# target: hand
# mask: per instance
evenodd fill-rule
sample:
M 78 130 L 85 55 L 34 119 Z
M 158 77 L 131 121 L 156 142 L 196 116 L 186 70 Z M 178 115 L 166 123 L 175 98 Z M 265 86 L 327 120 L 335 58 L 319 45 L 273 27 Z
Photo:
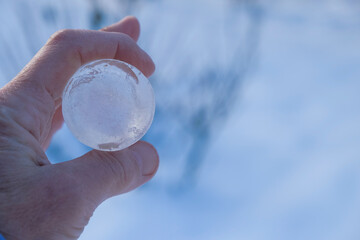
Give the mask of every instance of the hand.
M 61 95 L 67 81 L 81 65 L 93 60 L 105 58 L 114 58 L 130 63 L 142 71 L 148 77 L 154 72 L 154 64 L 149 56 L 137 46 L 136 41 L 139 35 L 139 24 L 135 17 L 128 17 L 119 22 L 99 31 L 81 30 L 63 30 L 54 34 L 24 69 L 8 84 L 0 90 L 0 231 L 7 240 L 18 239 L 55 240 L 78 239 L 97 206 L 107 198 L 130 191 L 150 180 L 157 170 L 159 161 L 156 150 L 148 143 L 140 141 L 128 148 L 117 152 L 102 152 L 94 150 L 76 159 L 58 164 L 51 164 L 44 153 L 53 135 L 61 126 L 63 122 L 61 107 Z

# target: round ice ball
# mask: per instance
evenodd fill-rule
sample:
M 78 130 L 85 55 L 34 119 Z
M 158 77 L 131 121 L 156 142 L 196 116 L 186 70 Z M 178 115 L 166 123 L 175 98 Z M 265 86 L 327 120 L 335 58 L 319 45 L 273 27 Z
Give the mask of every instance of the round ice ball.
M 153 119 L 155 108 L 155 101 L 153 89 L 149 81 L 140 71 L 130 64 L 121 61 L 110 59 L 104 59 L 91 62 L 81 67 L 71 78 L 64 89 L 62 103 L 62 110 L 64 119 L 68 127 L 77 139 L 84 144 L 95 149 L 106 151 L 115 151 L 123 149 L 133 144 L 143 137 L 149 128 Z

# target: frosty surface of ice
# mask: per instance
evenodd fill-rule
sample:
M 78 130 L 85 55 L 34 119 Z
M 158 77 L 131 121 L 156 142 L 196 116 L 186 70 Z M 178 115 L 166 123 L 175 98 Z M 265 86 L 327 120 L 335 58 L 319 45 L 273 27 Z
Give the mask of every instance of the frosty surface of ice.
M 110 59 L 104 59 L 91 62 L 81 67 L 72 77 L 67 84 L 63 93 L 62 108 L 64 119 L 68 127 L 77 139 L 84 144 L 98 150 L 107 151 L 115 151 L 123 149 L 133 144 L 141 138 L 148 130 L 152 122 L 155 109 L 155 100 L 153 90 L 149 81 L 139 70 L 129 64 L 121 61 Z

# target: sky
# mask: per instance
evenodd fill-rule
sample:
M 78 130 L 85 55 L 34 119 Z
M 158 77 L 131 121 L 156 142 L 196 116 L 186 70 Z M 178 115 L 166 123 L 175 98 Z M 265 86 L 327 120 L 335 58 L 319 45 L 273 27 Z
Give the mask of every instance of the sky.
M 158 146 L 161 164 L 157 175 L 153 180 L 136 191 L 110 199 L 98 208 L 80 239 L 146 239 L 267 240 L 298 239 L 355 240 L 360 239 L 360 78 L 360 5 L 355 1 L 326 0 L 315 1 L 259 1 L 263 14 L 255 60 L 241 87 L 236 89 L 237 97 L 227 119 L 223 119 L 218 125 L 197 177 L 196 185 L 183 192 L 173 191 L 173 183 L 181 177 L 181 147 L 186 138 L 175 134 Z M 231 46 L 244 43 L 236 26 L 246 20 L 239 18 L 232 24 L 220 26 L 222 22 L 231 20 L 226 14 L 227 5 L 222 1 L 196 0 L 190 5 L 185 1 L 150 1 L 131 11 L 141 20 L 143 32 L 138 43 L 146 49 L 154 59 L 159 75 L 167 77 L 169 89 L 180 88 L 181 80 L 186 81 L 186 77 L 199 71 L 205 66 L 231 64 Z M 39 8 L 34 5 L 29 12 L 29 17 L 37 27 L 29 42 L 22 41 L 28 37 L 22 22 L 10 13 L 15 10 L 21 12 L 20 1 L 1 3 L 0 13 L 7 12 L 14 23 L 11 28 L 2 21 L 1 47 L 0 62 L 0 80 L 3 84 L 13 77 L 31 57 L 33 49 L 38 49 L 52 32 L 61 28 L 89 28 L 86 18 L 89 7 L 85 1 L 75 1 L 71 8 L 68 1 L 63 5 L 50 1 L 59 10 L 60 21 L 52 24 L 41 21 Z M 78 143 L 66 126 L 56 135 L 47 155 L 54 161 L 67 160 L 79 156 L 90 149 Z M 176 56 L 194 57 L 190 72 L 182 72 L 184 68 L 178 68 Z M 112 16 L 117 13 L 110 0 L 106 0 L 103 7 Z M 218 37 L 223 26 L 228 26 L 227 38 Z M 149 20 L 155 13 L 162 17 L 155 24 Z M 148 36 L 154 37 L 151 45 L 146 42 Z M 215 49 L 223 43 L 230 47 Z M 177 95 L 169 90 L 169 98 Z M 17 64 L 10 64 L 8 59 L 13 59 Z M 164 95 L 158 95 L 158 100 L 163 100 Z M 39 5 L 44 6 L 45 1 L 38 1 Z M 176 160 L 170 161 L 172 154 Z
M 279 1 L 273 5 L 267 5 L 261 34 L 257 65 L 246 80 L 229 118 L 212 143 L 199 177 L 198 185 L 184 195 L 169 194 L 165 189 L 149 186 L 128 195 L 115 198 L 105 203 L 97 210 L 82 239 L 108 238 L 113 239 L 235 239 L 257 240 L 286 239 L 359 239 L 360 209 L 360 97 L 359 93 L 360 85 L 360 50 L 359 9 L 357 5 L 338 1 L 300 2 L 287 3 Z M 112 216 L 111 224 L 107 223 L 108 215 Z

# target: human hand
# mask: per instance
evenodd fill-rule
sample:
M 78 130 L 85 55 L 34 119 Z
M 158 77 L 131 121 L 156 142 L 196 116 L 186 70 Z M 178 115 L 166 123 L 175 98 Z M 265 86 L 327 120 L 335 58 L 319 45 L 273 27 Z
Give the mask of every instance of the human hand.
M 44 153 L 53 135 L 61 126 L 63 122 L 61 107 L 61 95 L 67 81 L 81 65 L 93 60 L 105 58 L 119 59 L 135 66 L 148 77 L 154 72 L 154 64 L 149 56 L 137 46 L 136 41 L 139 35 L 139 22 L 133 17 L 128 17 L 100 31 L 80 30 L 65 30 L 55 33 L 24 69 L 8 84 L 0 90 L 0 231 L 7 240 L 20 239 L 65 240 L 78 238 L 98 205 L 108 198 L 132 190 L 151 179 L 157 170 L 159 161 L 156 150 L 148 143 L 141 141 L 124 150 L 116 152 L 104 152 L 93 150 L 76 159 L 58 164 L 51 164 Z

